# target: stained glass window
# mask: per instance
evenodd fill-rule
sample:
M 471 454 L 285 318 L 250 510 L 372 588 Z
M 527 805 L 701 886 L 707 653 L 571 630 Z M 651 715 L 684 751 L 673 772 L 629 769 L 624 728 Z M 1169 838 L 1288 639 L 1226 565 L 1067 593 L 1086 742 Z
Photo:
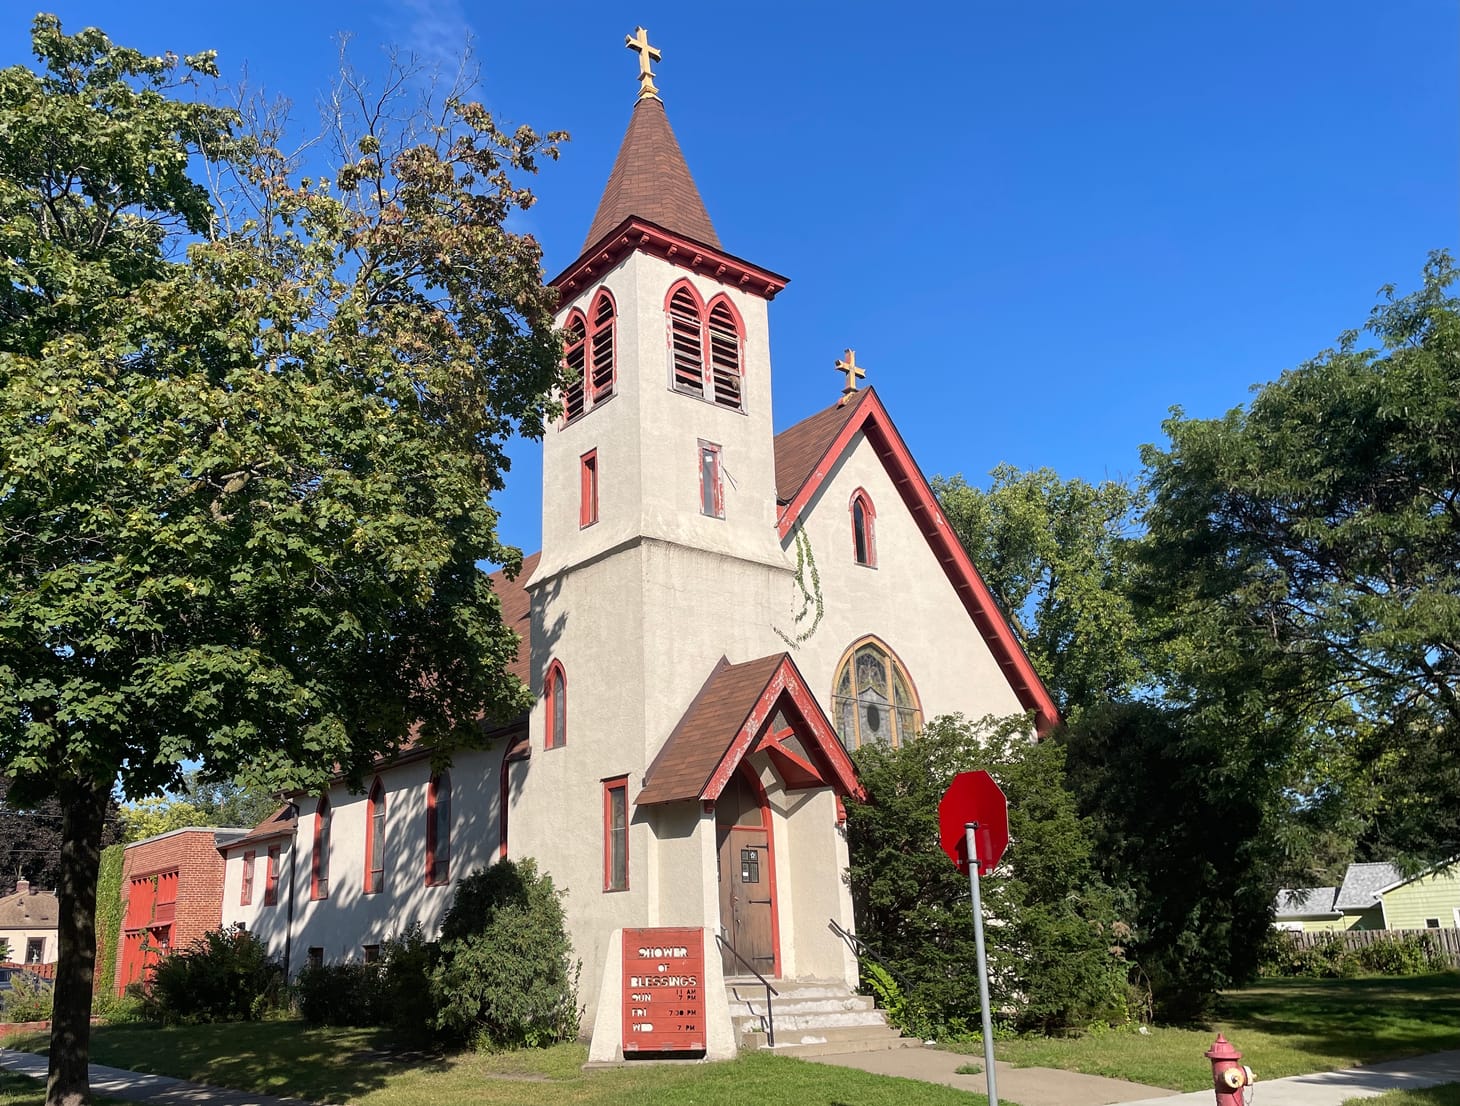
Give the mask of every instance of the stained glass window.
M 896 658 L 876 638 L 867 638 L 857 643 L 845 656 L 836 677 L 832 699 L 833 722 L 844 747 L 850 750 L 868 742 L 895 746 L 914 737 L 921 725 L 921 709 L 912 682 Z

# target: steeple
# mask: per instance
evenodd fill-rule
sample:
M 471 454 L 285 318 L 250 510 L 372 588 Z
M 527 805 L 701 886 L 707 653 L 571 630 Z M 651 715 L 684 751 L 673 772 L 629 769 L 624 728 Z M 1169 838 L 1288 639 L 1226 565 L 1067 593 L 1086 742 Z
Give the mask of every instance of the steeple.
M 668 230 L 718 250 L 722 248 L 668 120 L 648 63 L 658 58 L 660 51 L 648 45 L 647 32 L 637 27 L 636 36 L 627 36 L 626 45 L 640 53 L 640 91 L 629 125 L 584 245 L 585 252 L 631 215 L 639 217 Z

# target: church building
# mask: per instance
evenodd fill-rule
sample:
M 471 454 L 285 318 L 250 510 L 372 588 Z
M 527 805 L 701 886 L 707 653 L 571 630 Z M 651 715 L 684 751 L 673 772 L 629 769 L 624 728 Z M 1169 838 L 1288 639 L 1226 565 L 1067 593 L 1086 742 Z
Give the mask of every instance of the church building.
M 245 923 L 296 971 L 306 963 L 373 958 L 383 940 L 417 920 L 434 936 L 459 878 L 502 857 L 532 857 L 562 891 L 596 1059 L 623 1055 L 622 930 L 665 926 L 703 932 L 706 991 L 728 976 L 857 986 L 857 962 L 829 923 L 855 931 L 846 873 L 845 806 L 862 795 L 849 752 L 863 744 L 913 741 L 924 719 L 957 711 L 971 717 L 1029 712 L 1041 732 L 1056 722 L 1056 709 L 953 531 L 891 417 L 847 350 L 841 399 L 777 434 L 773 429 L 769 307 L 788 280 L 722 245 L 671 128 L 649 64 L 658 57 L 641 28 L 628 42 L 640 55 L 639 97 L 579 257 L 553 280 L 572 382 L 563 398 L 564 416 L 544 434 L 542 545 L 514 580 L 493 576 L 505 619 L 522 637 L 513 670 L 537 697 L 531 714 L 499 733 L 489 750 L 458 753 L 446 772 L 410 752 L 383 766 L 360 795 L 340 784 L 305 798 L 226 847 L 222 921 Z M 725 1054 L 725 1012 L 710 1001 L 711 1056 Z

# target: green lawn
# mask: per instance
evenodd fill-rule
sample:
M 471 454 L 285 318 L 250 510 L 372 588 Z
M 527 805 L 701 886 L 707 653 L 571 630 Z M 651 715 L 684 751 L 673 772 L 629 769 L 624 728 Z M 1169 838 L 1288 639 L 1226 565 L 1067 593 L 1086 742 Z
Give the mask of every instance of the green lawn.
M 166 1028 L 143 1026 L 97 1027 L 93 1032 L 92 1061 L 236 1088 L 298 1097 L 317 1102 L 361 1104 L 365 1106 L 569 1106 L 576 1103 L 591 1106 L 743 1106 L 747 1103 L 823 1106 L 967 1106 L 987 1099 L 950 1088 L 762 1054 L 751 1054 L 727 1063 L 695 1065 L 649 1065 L 582 1072 L 587 1048 L 578 1044 L 497 1055 L 464 1054 L 453 1057 L 390 1059 L 369 1030 L 307 1028 L 296 1022 Z M 45 1049 L 43 1036 L 8 1041 L 9 1047 Z M 36 1106 L 40 1099 L 30 1099 L 0 1106 Z
M 0 1070 L 0 1106 L 43 1106 L 45 1097 L 43 1082 L 5 1070 Z M 119 1100 L 98 1097 L 92 1099 L 94 1106 L 124 1106 Z
M 1460 1106 L 1460 1083 L 1452 1083 L 1421 1090 L 1396 1091 L 1375 1097 L 1349 1099 L 1343 1106 Z
M 1048 1066 L 1123 1079 L 1190 1092 L 1210 1086 L 1210 1065 L 1203 1055 L 1219 1029 L 1244 1054 L 1244 1061 L 1262 1079 L 1326 1070 L 1460 1047 L 1460 971 L 1410 977 L 1376 977 L 1341 980 L 1273 980 L 1223 996 L 1219 1015 L 1210 1026 L 1197 1029 L 1154 1027 L 1145 1035 L 1127 1030 L 1070 1039 L 1021 1039 L 997 1042 L 997 1058 L 1022 1066 Z M 980 1045 L 962 1049 L 977 1053 Z

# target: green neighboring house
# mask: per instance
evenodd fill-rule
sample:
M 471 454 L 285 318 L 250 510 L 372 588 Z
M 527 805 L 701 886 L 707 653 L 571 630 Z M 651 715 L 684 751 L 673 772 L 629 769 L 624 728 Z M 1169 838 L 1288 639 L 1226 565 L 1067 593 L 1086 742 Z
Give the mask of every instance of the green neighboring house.
M 1460 855 L 1407 878 L 1400 878 L 1378 890 L 1387 929 L 1418 929 L 1423 928 L 1460 929 Z
M 1279 890 L 1274 907 L 1274 926 L 1279 929 L 1301 932 L 1395 929 L 1460 928 L 1460 855 L 1406 878 L 1395 864 L 1385 862 L 1349 864 L 1341 886 Z

